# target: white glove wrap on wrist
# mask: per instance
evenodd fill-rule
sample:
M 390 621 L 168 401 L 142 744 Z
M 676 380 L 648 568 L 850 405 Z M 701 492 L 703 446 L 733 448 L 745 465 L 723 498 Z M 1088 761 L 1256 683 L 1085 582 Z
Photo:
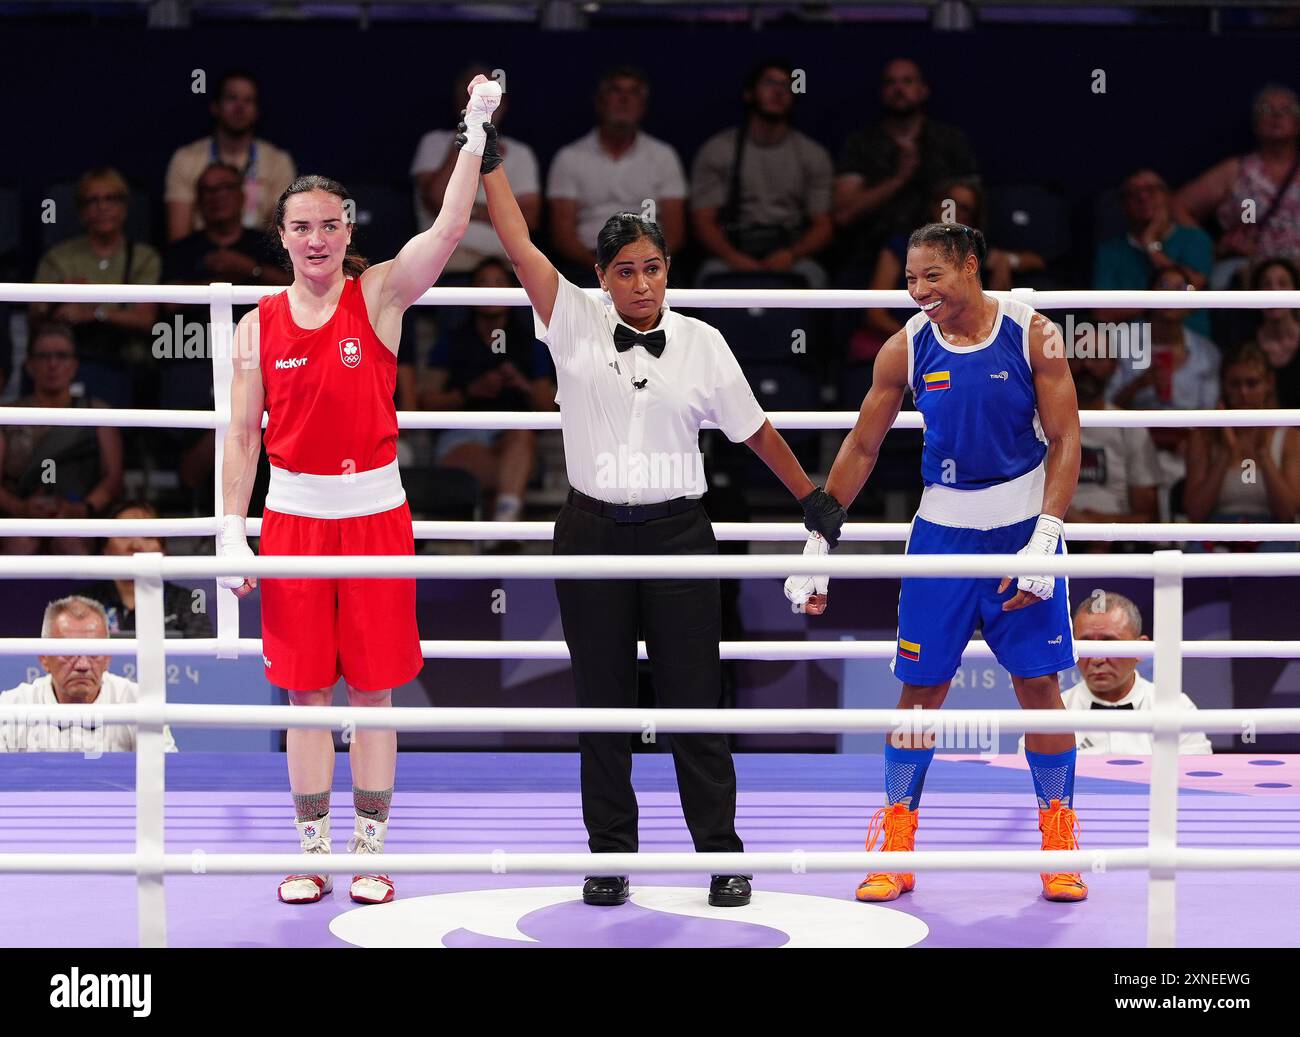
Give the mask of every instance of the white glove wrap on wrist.
M 813 594 L 827 595 L 829 576 L 806 576 L 792 575 L 785 580 L 784 593 L 788 599 L 800 612 Z M 804 556 L 823 557 L 829 554 L 830 547 L 820 533 L 810 531 L 803 552 Z
M 1034 531 L 1025 547 L 1017 553 L 1021 556 L 1037 556 L 1052 557 L 1056 555 L 1057 549 L 1063 530 L 1062 521 L 1054 516 L 1043 514 L 1038 517 Z M 1041 600 L 1050 600 L 1054 592 L 1055 576 L 1020 576 L 1017 581 L 1017 590 L 1030 593 Z
M 219 538 L 219 554 L 224 558 L 246 557 L 251 559 L 255 557 L 246 539 L 246 519 L 238 515 L 225 515 L 222 521 Z M 246 577 L 239 575 L 218 577 L 217 583 L 219 587 L 236 590 L 243 586 Z
M 482 156 L 485 148 L 486 134 L 482 127 L 482 123 L 491 121 L 492 115 L 500 103 L 502 92 L 500 84 L 495 81 L 477 84 L 472 91 L 464 119 L 466 143 L 462 150 L 473 155 Z

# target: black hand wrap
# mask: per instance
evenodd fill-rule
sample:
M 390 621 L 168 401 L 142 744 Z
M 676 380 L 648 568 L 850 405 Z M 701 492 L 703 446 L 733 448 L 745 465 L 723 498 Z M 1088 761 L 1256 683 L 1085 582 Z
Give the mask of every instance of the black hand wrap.
M 817 487 L 814 491 L 799 501 L 804 513 L 805 526 L 809 531 L 820 533 L 832 548 L 837 546 L 841 529 L 847 514 L 838 501 L 821 487 Z
M 502 162 L 502 158 L 499 148 L 499 140 L 496 128 L 489 121 L 483 124 L 486 140 L 483 154 L 481 158 L 480 175 L 485 175 L 499 168 Z M 467 143 L 466 131 L 467 127 L 463 120 L 466 114 L 466 110 L 462 109 L 461 114 L 462 120 L 457 125 L 457 133 L 454 139 L 455 146 L 459 149 Z
M 498 133 L 496 127 L 489 122 L 484 122 L 483 127 L 486 139 L 484 150 L 481 160 L 480 175 L 486 175 L 497 169 L 501 164 L 503 159 L 499 149 Z

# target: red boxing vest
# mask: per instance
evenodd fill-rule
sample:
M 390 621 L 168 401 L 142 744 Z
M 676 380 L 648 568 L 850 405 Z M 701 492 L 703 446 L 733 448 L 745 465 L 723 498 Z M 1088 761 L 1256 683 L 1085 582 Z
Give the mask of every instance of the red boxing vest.
M 347 278 L 334 315 L 322 328 L 304 330 L 293 322 L 287 290 L 259 300 L 260 336 L 260 363 L 268 422 L 263 441 L 272 466 L 291 472 L 333 476 L 359 473 L 386 466 L 395 460 L 398 429 L 395 400 L 397 361 L 371 327 L 359 279 Z

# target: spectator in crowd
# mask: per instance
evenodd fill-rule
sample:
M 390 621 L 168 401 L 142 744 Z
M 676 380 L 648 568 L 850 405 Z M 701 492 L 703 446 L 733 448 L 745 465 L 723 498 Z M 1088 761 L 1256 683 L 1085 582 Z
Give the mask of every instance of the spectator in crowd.
M 621 65 L 606 72 L 599 81 L 595 97 L 597 124 L 588 134 L 558 150 L 548 174 L 547 189 L 552 240 L 559 257 L 557 267 L 570 282 L 589 287 L 597 286 L 595 248 L 598 232 L 613 211 L 642 211 L 650 201 L 656 212 L 643 215 L 659 224 L 670 255 L 679 252 L 685 240 L 685 202 L 687 187 L 682 164 L 673 147 L 640 130 L 648 106 L 649 82 L 642 70 Z
M 170 284 L 207 284 L 217 280 L 242 284 L 285 285 L 291 281 L 266 233 L 243 226 L 241 220 L 244 209 L 244 185 L 242 173 L 232 165 L 214 161 L 199 175 L 195 195 L 202 228 L 170 245 L 164 253 L 163 280 Z M 211 409 L 213 401 L 211 354 L 206 348 L 197 356 L 185 348 L 192 328 L 203 329 L 202 341 L 206 346 L 210 309 L 205 305 L 167 307 L 173 319 L 179 314 L 183 322 L 180 335 L 173 334 L 175 350 L 171 355 L 158 358 L 163 406 L 179 409 Z M 170 443 L 176 452 L 161 463 L 176 465 L 182 484 L 194 495 L 196 502 L 208 499 L 216 453 L 213 430 L 169 429 L 159 431 L 159 439 Z M 234 317 L 237 322 L 243 311 L 237 308 Z
M 108 671 L 110 656 L 71 655 L 61 656 L 50 655 L 38 657 L 46 675 L 0 693 L 0 705 L 112 705 L 137 703 L 139 698 L 138 684 Z M 52 720 L 0 723 L 0 751 L 13 752 L 38 751 L 94 753 L 136 750 L 136 726 L 93 724 Z M 107 639 L 108 635 L 107 617 L 99 602 L 71 595 L 51 602 L 46 608 L 40 633 L 42 638 Z M 178 751 L 169 728 L 163 727 L 166 752 Z
M 962 224 L 983 231 L 985 224 L 985 196 L 978 177 L 960 177 L 942 181 L 935 187 L 927 220 L 923 221 Z M 854 335 L 850 344 L 850 355 L 854 362 L 870 361 L 890 337 L 898 332 L 915 312 L 915 307 L 893 310 L 873 307 L 864 311 L 862 326 Z M 1046 267 L 1043 257 L 1032 251 L 1014 251 L 990 248 L 984 259 L 982 276 L 986 289 L 992 291 L 1008 291 L 1013 287 L 1016 274 L 1038 272 Z M 906 279 L 904 273 L 908 240 L 911 230 L 891 234 L 877 256 L 869 287 L 873 290 L 906 289 Z
M 1296 316 L 1296 310 L 1280 307 L 1258 311 L 1260 322 L 1254 333 L 1254 340 L 1266 356 L 1275 376 L 1277 391 L 1277 406 L 1288 409 L 1300 408 L 1300 322 Z M 1250 285 L 1251 291 L 1300 291 L 1300 271 L 1291 260 L 1278 257 L 1263 261 L 1252 272 Z
M 466 323 L 443 336 L 431 352 L 420 396 L 421 407 L 431 410 L 555 410 L 556 380 L 547 349 L 534 338 L 531 323 L 510 306 L 474 306 Z M 435 450 L 435 464 L 469 471 L 494 500 L 493 521 L 515 521 L 522 513 L 523 493 L 536 460 L 535 432 L 526 429 L 490 430 L 463 429 L 441 431 Z M 482 260 L 473 275 L 473 287 L 510 288 L 519 286 L 504 261 L 491 258 Z
M 1191 311 L 1184 309 L 1142 311 L 1146 320 L 1109 329 L 1118 337 L 1113 354 L 1120 357 L 1120 368 L 1107 387 L 1107 398 L 1122 409 L 1209 409 L 1218 405 L 1220 353 L 1211 341 L 1186 327 L 1185 320 Z M 1152 428 L 1150 435 L 1157 449 L 1161 519 L 1168 521 L 1182 510 L 1180 491 L 1187 469 L 1186 451 L 1189 432 L 1187 428 Z M 1153 274 L 1150 290 L 1181 291 L 1190 287 L 1180 269 L 1170 268 Z
M 1183 225 L 1174 221 L 1169 187 L 1160 174 L 1149 168 L 1141 167 L 1129 174 L 1121 185 L 1121 197 L 1128 230 L 1098 245 L 1094 264 L 1093 287 L 1098 290 L 1144 290 L 1156 272 L 1177 268 L 1192 287 L 1199 290 L 1205 288 L 1213 260 L 1213 243 L 1207 233 L 1199 227 Z M 1113 322 L 1138 319 L 1142 311 L 1135 308 L 1099 308 L 1094 312 L 1099 322 Z M 1187 314 L 1187 327 L 1207 338 L 1211 334 L 1209 315 L 1205 310 Z
M 0 514 L 14 518 L 94 518 L 104 513 L 120 492 L 122 481 L 122 445 L 119 430 L 110 427 L 30 425 L 3 425 L 0 437 Z M 78 367 L 72 330 L 66 325 L 52 321 L 41 327 L 31 345 L 24 367 L 34 383 L 34 392 L 15 401 L 17 406 L 94 408 L 105 406 L 101 401 L 71 394 Z M 42 537 L 20 536 L 0 538 L 0 553 L 29 554 L 39 551 Z M 92 551 L 92 542 L 78 537 L 49 538 L 48 549 L 61 553 L 84 554 Z
M 1113 402 L 1124 409 L 1204 409 L 1216 407 L 1219 394 L 1219 351 L 1212 341 L 1187 327 L 1188 309 L 1145 310 L 1146 324 L 1150 331 L 1149 354 L 1144 357 L 1145 350 L 1131 349 L 1123 359 L 1123 369 L 1113 388 Z M 1185 291 L 1191 287 L 1181 269 L 1172 267 L 1154 273 L 1148 288 L 1154 291 Z M 1139 340 L 1146 328 L 1139 323 L 1134 331 Z
M 709 139 L 698 152 L 693 165 L 691 191 L 692 227 L 697 239 L 710 256 L 700 267 L 698 283 L 720 272 L 787 272 L 800 276 L 808 288 L 826 288 L 826 272 L 814 258 L 832 239 L 831 203 L 832 163 L 828 150 L 792 126 L 794 104 L 793 65 L 775 60 L 761 63 L 752 70 L 742 92 L 747 114 L 743 126 L 721 131 Z
M 170 584 L 164 584 L 164 628 L 167 637 L 213 637 L 211 621 L 207 611 L 208 592 Z M 134 637 L 135 633 L 136 598 L 134 580 L 127 578 L 95 582 L 79 590 L 78 595 L 100 603 L 105 609 L 108 637 Z M 137 553 L 165 553 L 163 540 L 147 535 L 124 535 L 106 537 L 101 553 L 106 556 L 130 556 Z M 155 520 L 160 517 L 154 506 L 142 501 L 126 501 L 114 508 L 108 517 L 123 520 Z
M 1216 429 L 1194 428 L 1190 434 L 1184 504 L 1188 517 L 1195 522 L 1294 522 L 1300 509 L 1300 428 L 1237 427 Z M 1223 405 L 1229 409 L 1256 409 L 1276 406 L 1275 375 L 1266 355 L 1255 345 L 1246 345 L 1228 362 L 1223 373 Z M 1277 543 L 1267 547 L 1287 551 L 1293 546 Z
M 1113 710 L 1149 711 L 1155 708 L 1155 686 L 1137 673 L 1138 658 L 1099 658 L 1080 654 L 1078 665 L 1083 680 L 1061 694 L 1065 708 L 1072 711 Z M 1073 623 L 1074 640 L 1120 641 L 1149 640 L 1142 632 L 1142 615 L 1132 601 L 1120 594 L 1097 589 L 1076 610 Z M 1078 752 L 1099 755 L 1151 755 L 1152 735 L 1146 732 L 1116 732 L 1091 731 L 1077 733 Z M 1179 755 L 1209 755 L 1214 750 L 1204 732 L 1183 731 L 1179 741 Z M 1184 693 L 1180 693 L 1180 709 L 1195 710 L 1197 705 Z
M 165 174 L 165 194 L 168 241 L 179 241 L 203 226 L 197 190 L 201 173 L 214 163 L 230 165 L 242 175 L 244 192 L 242 222 L 245 227 L 262 230 L 270 227 L 278 198 L 296 176 L 294 161 L 288 153 L 254 135 L 260 112 L 257 82 L 249 73 L 233 71 L 224 75 L 218 83 L 210 110 L 213 122 L 212 133 L 177 149 L 172 156 Z
M 835 224 L 851 237 L 845 261 L 854 269 L 867 270 L 891 233 L 909 232 L 925 222 L 936 185 L 945 180 L 978 174 L 976 159 L 963 131 L 930 118 L 925 109 L 931 92 L 918 65 L 909 59 L 895 58 L 884 66 L 879 97 L 883 115 L 877 122 L 848 136 L 841 154 L 834 184 L 833 216 Z
M 1177 191 L 1175 211 L 1184 222 L 1205 223 L 1213 216 L 1222 232 L 1217 244 L 1218 263 L 1211 277 L 1210 288 L 1227 288 L 1252 260 L 1279 255 L 1300 262 L 1300 147 L 1300 101 L 1292 89 L 1272 83 L 1257 92 L 1251 108 L 1256 150 L 1248 154 L 1225 159 Z
M 410 172 L 413 182 L 416 220 L 419 231 L 429 229 L 440 210 L 444 194 L 459 152 L 454 145 L 454 130 L 434 129 L 424 134 L 419 142 Z M 498 134 L 498 141 L 503 165 L 531 232 L 536 233 L 540 226 L 541 208 L 539 165 L 533 150 L 526 144 L 512 137 Z M 488 219 L 485 194 L 480 184 L 465 236 L 447 263 L 446 271 L 450 273 L 471 273 L 482 259 L 491 256 L 504 259 L 506 254 Z M 481 74 L 491 78 L 494 70 L 487 65 L 473 65 L 463 71 L 453 87 L 452 110 L 456 114 L 464 109 L 469 84 L 474 77 Z M 508 107 L 508 94 L 503 93 L 493 120 L 500 127 Z
M 165 250 L 163 268 L 163 281 L 172 284 L 206 284 L 215 281 L 228 281 L 240 284 L 287 285 L 292 279 L 279 265 L 265 232 L 247 227 L 241 223 L 245 197 L 243 174 L 234 166 L 221 162 L 212 162 L 200 173 L 195 184 L 195 200 L 202 228 L 173 243 Z M 206 321 L 207 307 L 193 311 L 202 312 Z
M 160 279 L 161 263 L 158 253 L 148 244 L 131 240 L 125 232 L 130 190 L 122 175 L 110 167 L 98 167 L 83 174 L 76 187 L 76 200 L 79 217 L 86 233 L 53 246 L 38 262 L 35 278 L 38 283 L 91 284 L 158 284 Z M 83 380 L 92 392 L 114 406 L 130 406 L 134 400 L 132 364 L 138 365 L 149 356 L 149 336 L 159 310 L 155 303 L 32 303 L 30 313 L 34 327 L 51 318 L 73 327 Z
M 1158 519 L 1158 486 L 1160 481 L 1156 449 L 1149 431 L 1141 428 L 1085 428 L 1081 428 L 1081 462 L 1077 490 L 1064 519 L 1069 523 L 1152 522 Z M 1109 350 L 1099 349 L 1094 357 L 1070 356 L 1069 362 L 1080 410 L 1117 409 L 1105 401 L 1105 391 L 1119 364 Z M 1110 551 L 1113 546 L 1110 542 L 1082 542 L 1072 537 L 1070 550 Z

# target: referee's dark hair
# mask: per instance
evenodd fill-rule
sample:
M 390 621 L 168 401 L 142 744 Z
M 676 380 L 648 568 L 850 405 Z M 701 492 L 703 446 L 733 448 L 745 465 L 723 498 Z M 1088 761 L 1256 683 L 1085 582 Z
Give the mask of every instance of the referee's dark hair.
M 960 267 L 970 255 L 974 254 L 981 268 L 987 252 L 986 242 L 982 232 L 963 224 L 951 223 L 929 223 L 915 230 L 908 239 L 907 250 L 920 246 L 930 246 L 941 252 L 954 266 Z
M 643 238 L 649 238 L 668 261 L 669 256 L 663 235 L 658 224 L 634 212 L 619 212 L 609 218 L 599 232 L 596 249 L 597 264 L 603 272 L 624 247 Z

